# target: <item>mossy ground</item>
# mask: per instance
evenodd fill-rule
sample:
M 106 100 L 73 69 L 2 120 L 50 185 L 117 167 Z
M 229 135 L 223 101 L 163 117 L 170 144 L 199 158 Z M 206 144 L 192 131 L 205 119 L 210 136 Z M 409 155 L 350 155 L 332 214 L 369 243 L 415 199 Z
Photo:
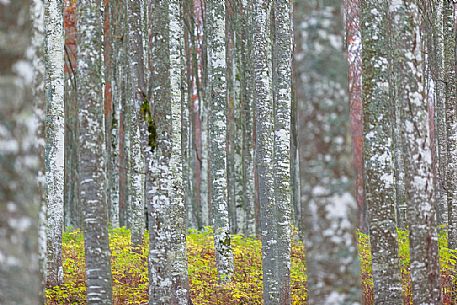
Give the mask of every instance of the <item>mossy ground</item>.
M 262 304 L 261 244 L 259 240 L 238 235 L 232 235 L 232 243 L 235 259 L 235 271 L 233 280 L 230 284 L 218 285 L 215 263 L 212 232 L 210 227 L 201 232 L 190 230 L 187 239 L 189 274 L 192 300 L 195 305 L 209 305 Z M 132 249 L 130 241 L 130 232 L 124 228 L 110 230 L 110 245 L 112 253 L 113 292 L 114 304 L 118 305 L 137 304 L 147 304 L 148 298 L 147 292 L 148 280 L 147 256 L 148 242 L 147 235 L 141 249 Z M 63 245 L 65 284 L 47 290 L 48 305 L 65 304 L 85 304 L 84 243 L 82 234 L 77 230 L 70 230 L 64 234 Z M 293 304 L 305 304 L 306 296 L 306 281 L 303 244 L 299 241 L 298 234 L 294 234 L 292 249 L 291 286 Z M 359 251 L 361 261 L 363 298 L 366 305 L 373 304 L 373 282 L 371 276 L 371 257 L 368 236 L 358 233 Z M 456 262 L 456 254 L 445 247 L 447 238 L 443 232 L 440 236 L 440 260 L 442 276 L 442 283 L 445 293 L 444 304 L 451 304 L 449 299 L 452 280 L 451 272 Z M 404 292 L 405 304 L 411 304 L 411 285 L 409 273 L 409 244 L 407 231 L 399 231 L 399 250 Z

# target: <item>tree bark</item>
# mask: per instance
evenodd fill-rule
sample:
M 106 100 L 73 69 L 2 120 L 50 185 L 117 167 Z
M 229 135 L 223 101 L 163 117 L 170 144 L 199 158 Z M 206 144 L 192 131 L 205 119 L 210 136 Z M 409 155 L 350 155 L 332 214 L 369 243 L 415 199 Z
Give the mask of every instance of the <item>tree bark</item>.
M 373 263 L 374 294 L 375 304 L 402 304 L 401 276 L 400 276 L 397 238 L 395 223 L 395 193 L 394 166 L 392 153 L 393 149 L 393 125 L 391 113 L 394 106 L 390 97 L 389 76 L 389 33 L 387 29 L 388 23 L 388 2 L 376 0 L 369 0 L 362 3 L 361 11 L 362 31 L 362 64 L 364 68 L 362 74 L 362 86 L 364 117 L 364 159 L 366 183 L 366 200 L 368 208 L 370 238 Z
M 219 280 L 222 282 L 230 282 L 234 268 L 233 256 L 231 244 L 228 208 L 227 163 L 227 153 L 226 149 L 227 131 L 227 84 L 226 71 L 227 67 L 226 58 L 226 38 L 225 23 L 226 13 L 225 2 L 212 0 L 207 2 L 207 14 L 206 18 L 208 35 L 208 86 L 209 90 L 208 103 L 208 109 L 209 115 L 208 119 L 209 139 L 209 144 L 208 148 L 211 183 L 211 197 L 212 215 L 214 231 L 214 238 L 216 254 L 216 264 L 218 271 Z
M 144 69 L 142 29 L 142 19 L 140 2 L 136 0 L 128 0 L 127 4 L 128 20 L 128 55 L 129 71 L 130 75 L 129 80 L 129 91 L 128 96 L 130 102 L 128 106 L 129 132 L 130 145 L 129 172 L 129 196 L 128 222 L 131 232 L 131 239 L 134 246 L 141 245 L 145 226 L 144 213 L 144 159 L 140 142 L 140 131 L 139 122 L 140 108 L 144 101 Z
M 273 94 L 271 69 L 272 65 L 271 46 L 271 21 L 270 21 L 272 5 L 272 1 L 267 0 L 254 2 L 254 19 L 255 24 L 254 45 L 254 60 L 256 120 L 256 161 L 258 180 L 258 190 L 260 206 L 260 215 L 262 248 L 263 292 L 263 300 L 266 305 L 275 304 L 279 304 L 281 291 L 276 272 L 278 271 L 277 252 L 278 247 L 277 232 L 275 213 L 275 195 L 273 167 L 274 157 L 274 143 L 275 129 L 273 117 Z
M 88 304 L 112 304 L 112 285 L 110 255 L 108 235 L 108 209 L 106 201 L 106 178 L 104 174 L 105 165 L 103 117 L 103 96 L 102 87 L 99 83 L 101 78 L 102 55 L 100 46 L 102 34 L 102 22 L 100 12 L 101 5 L 100 0 L 81 0 L 78 4 L 78 52 L 77 91 L 79 104 L 80 142 L 79 150 L 80 164 L 79 163 L 81 200 L 84 212 L 84 240 L 85 238 L 87 300 Z
M 419 9 L 414 0 L 405 0 L 390 6 L 393 38 L 392 71 L 392 88 L 394 101 L 400 105 L 394 109 L 401 111 L 397 115 L 401 123 L 401 139 L 400 146 L 404 155 L 409 157 L 404 159 L 405 169 L 404 183 L 408 205 L 408 226 L 410 234 L 411 269 L 413 304 L 441 304 L 441 296 L 438 260 L 438 239 L 435 218 L 435 197 L 432 166 L 432 156 L 427 95 L 425 93 L 424 57 L 423 56 Z
M 367 209 L 365 202 L 363 168 L 363 121 L 362 98 L 362 59 L 361 55 L 362 49 L 360 21 L 360 0 L 344 0 L 346 19 L 346 38 L 349 72 L 348 76 L 351 129 L 353 165 L 355 176 L 355 196 L 357 204 L 357 218 L 359 230 L 368 234 Z
M 297 125 L 300 182 L 301 220 L 306 250 L 309 304 L 352 304 L 360 301 L 358 277 L 358 264 L 355 243 L 356 213 L 357 207 L 353 192 L 353 172 L 350 166 L 351 157 L 350 144 L 351 122 L 348 104 L 347 85 L 347 63 L 344 52 L 343 37 L 343 18 L 339 1 L 331 1 L 322 6 L 319 0 L 303 3 L 298 3 L 294 9 L 297 27 L 296 34 L 295 71 L 296 75 Z
M 39 158 L 37 154 L 36 131 L 37 123 L 33 118 L 34 106 L 32 95 L 32 84 L 34 73 L 29 51 L 36 52 L 40 50 L 31 49 L 32 45 L 32 17 L 37 16 L 31 14 L 32 1 L 23 0 L 21 1 L 3 1 L 0 5 L 0 34 L 1 40 L 0 61 L 0 169 L 2 173 L 0 181 L 0 303 L 7 305 L 24 304 L 37 305 L 43 301 L 39 296 L 40 284 L 38 253 L 38 220 L 40 207 L 37 174 L 39 167 Z M 40 5 L 36 1 L 33 5 Z M 37 11 L 36 6 L 33 13 Z
M 448 212 L 446 187 L 447 149 L 446 114 L 445 97 L 444 63 L 443 3 L 443 1 L 432 1 L 432 43 L 430 59 L 430 68 L 433 80 L 435 84 L 435 102 L 434 106 L 435 112 L 436 140 L 436 181 L 437 223 L 440 225 L 448 225 Z
M 31 59 L 33 67 L 33 75 L 32 94 L 35 100 L 34 105 L 34 117 L 37 126 L 36 135 L 37 140 L 35 144 L 39 163 L 37 179 L 38 185 L 38 193 L 40 197 L 40 207 L 38 221 L 38 240 L 39 262 L 39 267 L 41 280 L 39 305 L 44 305 L 46 300 L 45 294 L 47 267 L 47 234 L 46 230 L 47 212 L 47 197 L 45 175 L 45 162 L 44 158 L 45 152 L 45 110 L 46 106 L 45 87 L 45 58 L 44 53 L 45 47 L 44 8 L 44 4 L 42 0 L 33 0 L 31 9 L 33 25 L 32 40 L 32 47 L 34 51 Z
M 62 1 L 55 0 L 45 2 L 45 9 L 46 77 L 46 94 L 47 98 L 46 123 L 46 138 L 45 155 L 47 194 L 47 264 L 48 268 L 47 275 L 47 286 L 52 287 L 63 283 L 62 250 L 62 236 L 64 225 L 64 136 L 65 127 L 64 106 L 64 40 L 63 17 L 63 8 Z
M 455 67 L 455 50 L 456 46 L 455 37 L 456 30 L 454 22 L 454 4 L 450 1 L 443 1 L 444 52 L 444 69 L 445 91 L 445 103 L 447 142 L 447 169 L 446 173 L 447 185 L 446 183 L 448 210 L 448 238 L 449 248 L 453 249 L 457 249 L 457 183 L 455 183 L 457 176 L 457 87 L 457 83 Z
M 149 162 L 148 181 L 153 185 L 148 187 L 148 194 L 152 199 L 148 203 L 150 241 L 149 256 L 149 304 L 191 304 L 187 271 L 186 244 L 186 215 L 183 195 L 182 158 L 182 119 L 181 115 L 182 105 L 182 74 L 183 64 L 182 57 L 183 31 L 181 2 L 177 0 L 171 0 L 161 1 L 153 0 L 149 2 L 150 22 L 150 56 L 152 93 L 151 118 L 148 123 L 150 132 L 157 137 L 149 137 L 148 142 L 154 149 L 151 162 Z
M 276 226 L 277 241 L 276 252 L 277 266 L 276 274 L 279 286 L 279 304 L 291 304 L 290 287 L 291 239 L 291 171 L 290 167 L 291 145 L 291 133 L 292 59 L 293 34 L 292 29 L 292 1 L 274 0 L 274 10 L 275 22 L 274 26 L 275 34 L 275 40 L 273 49 L 274 63 L 274 81 L 273 83 L 275 95 L 274 102 L 275 115 L 274 116 L 274 181 L 275 191 L 274 195 L 275 209 L 275 218 L 274 223 Z

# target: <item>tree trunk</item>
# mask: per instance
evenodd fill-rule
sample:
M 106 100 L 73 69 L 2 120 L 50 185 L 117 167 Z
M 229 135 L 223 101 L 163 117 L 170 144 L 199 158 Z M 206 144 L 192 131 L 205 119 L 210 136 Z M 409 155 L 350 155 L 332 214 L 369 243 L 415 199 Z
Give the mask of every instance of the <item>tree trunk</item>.
M 441 293 L 439 283 L 438 248 L 438 240 L 435 219 L 435 198 L 432 167 L 432 161 L 431 142 L 428 115 L 428 104 L 424 90 L 425 86 L 425 79 L 423 65 L 424 58 L 422 50 L 419 9 L 414 0 L 405 0 L 389 7 L 392 20 L 393 45 L 392 63 L 392 90 L 394 94 L 393 99 L 400 105 L 394 109 L 401 112 L 395 116 L 400 117 L 401 139 L 400 146 L 404 155 L 409 157 L 404 159 L 405 169 L 404 183 L 408 205 L 408 225 L 410 233 L 411 269 L 413 304 L 441 304 Z
M 47 99 L 46 122 L 46 140 L 45 153 L 47 196 L 47 261 L 48 266 L 47 277 L 47 286 L 52 287 L 63 283 L 62 250 L 62 236 L 64 225 L 64 135 L 65 128 L 64 107 L 64 46 L 63 11 L 62 1 L 45 1 L 46 63 L 46 93 Z
M 39 158 L 39 163 L 37 180 L 38 184 L 38 193 L 40 197 L 40 206 L 38 222 L 38 240 L 39 262 L 39 267 L 41 280 L 39 305 L 45 304 L 46 299 L 45 295 L 47 267 L 47 234 L 46 230 L 47 212 L 47 197 L 45 175 L 45 162 L 44 157 L 45 153 L 45 110 L 46 106 L 45 85 L 45 47 L 44 8 L 44 4 L 42 0 L 33 0 L 31 9 L 33 25 L 32 47 L 34 51 L 32 58 L 33 72 L 32 95 L 35 99 L 34 106 L 34 116 L 37 126 L 36 135 L 37 139 L 36 143 L 37 155 Z
M 271 52 L 270 43 L 271 39 L 270 16 L 272 5 L 271 1 L 258 1 L 254 3 L 254 18 L 255 26 L 254 43 L 255 47 L 254 52 L 255 97 L 256 113 L 256 157 L 259 192 L 260 214 L 262 247 L 263 291 L 263 298 L 265 305 L 275 304 L 279 304 L 280 296 L 280 286 L 277 275 L 277 245 L 278 241 L 277 238 L 275 212 L 275 195 L 273 167 L 274 157 L 274 141 L 275 131 L 273 117 L 273 93 L 271 71 Z
M 144 160 L 140 142 L 140 136 L 139 122 L 140 108 L 143 103 L 145 94 L 144 87 L 144 69 L 141 8 L 138 0 L 128 0 L 127 4 L 128 20 L 128 61 L 129 65 L 130 81 L 129 87 L 130 91 L 128 94 L 130 102 L 128 106 L 129 126 L 130 151 L 129 166 L 129 177 L 130 181 L 129 188 L 129 195 L 128 223 L 131 231 L 131 238 L 133 246 L 137 246 L 142 243 L 144 228 Z
M 362 99 L 362 52 L 360 20 L 360 0 L 344 0 L 346 19 L 346 38 L 349 71 L 348 77 L 349 87 L 350 114 L 351 124 L 352 151 L 353 157 L 353 165 L 355 176 L 355 196 L 357 204 L 357 220 L 359 229 L 364 233 L 368 233 L 367 208 L 365 203 L 363 165 L 363 122 Z
M 105 166 L 103 116 L 103 96 L 102 87 L 99 83 L 101 78 L 100 69 L 102 65 L 100 47 L 102 32 L 102 22 L 100 12 L 101 0 L 81 0 L 78 4 L 78 51 L 77 90 L 79 103 L 80 141 L 79 153 L 80 161 L 80 181 L 81 201 L 84 212 L 84 237 L 85 241 L 87 300 L 88 304 L 112 304 L 112 285 L 110 255 L 108 236 L 108 213 L 106 201 L 106 178 L 104 174 Z
M 362 84 L 364 116 L 364 151 L 366 186 L 366 200 L 368 208 L 370 237 L 373 265 L 374 292 L 375 304 L 402 304 L 401 276 L 400 276 L 396 228 L 395 223 L 395 193 L 394 166 L 392 153 L 393 149 L 393 125 L 391 113 L 394 106 L 390 97 L 389 76 L 389 51 L 390 47 L 387 16 L 389 4 L 385 1 L 373 0 L 362 2 L 361 12 L 362 36 L 362 61 L 363 65 Z
M 123 23 L 124 11 L 122 8 L 124 4 L 122 0 L 111 0 L 110 7 L 110 25 L 112 57 L 112 89 L 111 138 L 111 142 L 106 144 L 111 146 L 112 153 L 108 162 L 112 162 L 111 190 L 111 206 L 109 211 L 111 224 L 114 228 L 120 227 L 120 221 L 119 217 L 120 212 L 119 208 L 120 194 L 119 184 L 120 180 L 120 131 L 120 124 L 121 102 L 123 98 L 123 82 L 124 54 L 122 37 L 124 33 Z
M 332 1 L 322 6 L 320 1 L 310 1 L 306 3 L 297 3 L 294 11 L 297 25 L 296 36 L 296 71 L 297 127 L 300 181 L 301 213 L 307 264 L 309 304 L 352 304 L 360 301 L 358 277 L 358 265 L 354 234 L 357 207 L 352 188 L 352 170 L 350 166 L 351 154 L 349 141 L 351 124 L 347 92 L 347 64 L 343 49 L 343 20 L 341 12 L 340 1 Z
M 207 2 L 207 14 L 206 18 L 208 34 L 208 89 L 209 87 L 208 106 L 209 115 L 208 119 L 209 139 L 209 154 L 211 185 L 211 197 L 212 215 L 214 231 L 214 238 L 216 254 L 216 265 L 218 270 L 219 280 L 222 282 L 229 282 L 232 276 L 234 267 L 233 262 L 233 256 L 231 244 L 228 209 L 227 160 L 226 142 L 227 138 L 227 84 L 226 71 L 227 67 L 226 58 L 225 19 L 226 15 L 225 2 L 212 0 Z
M 152 73 L 151 77 L 153 105 L 147 104 L 151 112 L 151 119 L 147 120 L 150 134 L 154 136 L 148 138 L 149 146 L 154 147 L 151 160 L 148 164 L 148 196 L 151 196 L 148 203 L 150 241 L 149 256 L 149 304 L 180 304 L 191 304 L 187 271 L 186 244 L 186 215 L 183 195 L 182 158 L 182 127 L 181 123 L 182 97 L 182 70 L 184 61 L 182 60 L 183 28 L 181 10 L 181 2 L 177 0 L 158 1 L 152 0 L 149 4 L 151 34 L 149 61 Z
M 292 58 L 293 35 L 292 30 L 292 1 L 275 0 L 274 5 L 275 27 L 275 40 L 273 49 L 274 63 L 274 81 L 273 83 L 275 95 L 274 102 L 275 115 L 274 126 L 274 181 L 275 191 L 274 195 L 275 209 L 274 215 L 276 219 L 272 221 L 276 226 L 277 241 L 276 250 L 277 267 L 276 275 L 278 279 L 279 304 L 291 304 L 290 287 L 291 239 L 291 172 L 290 167 L 291 145 L 291 112 Z
M 103 32 L 104 52 L 103 56 L 104 72 L 104 115 L 105 137 L 106 168 L 107 184 L 107 189 L 110 193 L 107 197 L 107 203 L 109 214 L 109 223 L 114 227 L 118 227 L 118 215 L 114 214 L 114 222 L 112 212 L 119 208 L 112 205 L 117 204 L 116 199 L 117 194 L 113 194 L 116 177 L 114 174 L 114 168 L 112 158 L 114 154 L 112 143 L 113 139 L 113 93 L 112 89 L 113 81 L 113 54 L 112 31 L 113 25 L 112 18 L 113 16 L 112 11 L 114 8 L 114 0 L 103 0 L 104 11 L 103 18 Z
M 37 123 L 33 116 L 34 106 L 32 98 L 32 83 L 34 75 L 33 67 L 27 51 L 33 46 L 31 41 L 32 27 L 31 1 L 4 1 L 0 3 L 1 19 L 0 34 L 3 46 L 0 50 L 0 169 L 2 173 L 0 180 L 0 253 L 1 260 L 0 269 L 0 303 L 6 305 L 25 304 L 36 305 L 42 302 L 39 297 L 40 283 L 38 253 L 38 220 L 40 207 L 37 174 L 39 166 L 35 136 Z M 34 13 L 39 9 L 35 6 Z M 40 51 L 32 49 L 33 53 Z
M 457 177 L 457 90 L 457 83 L 455 67 L 455 50 L 456 46 L 455 37 L 456 30 L 454 22 L 454 4 L 450 1 L 444 1 L 443 7 L 444 47 L 444 69 L 445 91 L 445 106 L 446 120 L 447 142 L 447 170 L 446 175 L 447 183 L 446 188 L 447 192 L 448 212 L 448 236 L 449 248 L 453 249 L 457 249 L 457 185 L 456 181 Z
M 436 181 L 437 223 L 440 225 L 448 225 L 448 212 L 446 187 L 447 149 L 446 114 L 445 101 L 445 91 L 444 72 L 444 52 L 443 21 L 443 1 L 433 1 L 432 8 L 432 37 L 430 61 L 431 61 L 430 68 L 435 85 L 435 103 L 434 107 L 435 111 L 436 141 Z

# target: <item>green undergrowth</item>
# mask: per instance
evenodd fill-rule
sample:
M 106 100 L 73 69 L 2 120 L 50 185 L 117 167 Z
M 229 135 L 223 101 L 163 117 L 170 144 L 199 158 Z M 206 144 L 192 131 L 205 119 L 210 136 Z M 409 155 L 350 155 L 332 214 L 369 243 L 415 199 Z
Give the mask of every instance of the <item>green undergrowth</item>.
M 193 305 L 209 305 L 262 304 L 261 244 L 259 240 L 238 235 L 232 235 L 232 243 L 235 260 L 235 270 L 232 282 L 224 285 L 218 284 L 213 245 L 213 232 L 209 226 L 203 231 L 190 230 L 187 237 L 188 267 Z M 110 245 L 112 256 L 113 294 L 114 304 L 118 305 L 131 304 L 147 304 L 148 298 L 147 292 L 148 278 L 147 258 L 148 252 L 148 237 L 146 233 L 142 247 L 133 250 L 130 240 L 130 231 L 124 228 L 110 230 Z M 46 290 L 48 305 L 65 304 L 85 304 L 84 241 L 80 230 L 68 230 L 63 237 L 64 275 L 65 280 L 63 284 Z M 304 304 L 306 300 L 306 282 L 303 245 L 295 231 L 292 248 L 291 280 L 292 304 Z M 361 264 L 361 280 L 364 300 L 363 304 L 369 305 L 373 303 L 373 285 L 370 247 L 368 235 L 358 232 L 358 247 Z M 456 263 L 457 252 L 447 249 L 447 236 L 442 229 L 439 237 L 440 251 L 441 281 L 444 293 L 444 304 L 451 304 L 450 299 L 453 280 L 452 271 Z M 410 258 L 408 232 L 398 229 L 400 263 L 405 304 L 411 304 L 411 283 L 409 269 Z
M 231 283 L 223 285 L 218 284 L 213 245 L 213 231 L 208 227 L 203 231 L 190 230 L 187 237 L 188 267 L 193 304 L 200 305 L 262 304 L 261 244 L 259 240 L 238 235 L 232 235 L 232 243 L 235 260 L 235 273 Z M 113 297 L 115 305 L 138 304 L 147 304 L 148 298 L 148 274 L 147 261 L 148 237 L 146 232 L 145 241 L 140 249 L 132 249 L 129 230 L 122 228 L 110 230 L 110 246 L 112 257 Z M 84 243 L 83 236 L 79 230 L 64 232 L 63 240 L 64 272 L 64 284 L 46 290 L 48 305 L 63 304 L 85 304 Z M 303 304 L 306 296 L 305 284 L 306 282 L 303 245 L 295 235 L 292 250 L 291 281 L 293 304 Z

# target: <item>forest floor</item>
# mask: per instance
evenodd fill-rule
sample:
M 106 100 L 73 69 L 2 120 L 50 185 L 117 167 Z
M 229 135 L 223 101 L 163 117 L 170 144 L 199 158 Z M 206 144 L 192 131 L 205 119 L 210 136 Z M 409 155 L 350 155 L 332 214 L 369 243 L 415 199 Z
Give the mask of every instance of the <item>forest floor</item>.
M 233 235 L 232 243 L 235 259 L 235 273 L 231 283 L 224 285 L 218 284 L 214 253 L 212 231 L 209 227 L 201 232 L 191 230 L 187 236 L 188 266 L 192 300 L 194 305 L 224 305 L 247 304 L 251 305 L 262 304 L 261 244 L 259 240 L 238 235 Z M 138 249 L 133 249 L 130 240 L 130 232 L 124 228 L 110 230 L 110 244 L 112 255 L 113 297 L 115 305 L 140 304 L 148 304 L 148 269 L 147 265 L 148 243 L 148 237 L 146 232 L 144 244 Z M 64 273 L 64 284 L 46 290 L 47 305 L 54 305 L 85 304 L 84 241 L 80 230 L 69 230 L 64 234 L 63 241 Z M 305 263 L 303 244 L 295 232 L 292 247 L 291 284 L 292 304 L 305 304 L 306 298 L 306 286 Z M 363 296 L 365 305 L 373 304 L 373 282 L 371 276 L 371 257 L 368 236 L 358 233 L 359 252 L 361 260 Z M 450 304 L 449 297 L 451 279 L 450 270 L 456 264 L 455 254 L 446 248 L 446 235 L 440 234 L 440 258 L 442 279 L 445 295 L 444 304 Z M 411 284 L 409 270 L 409 244 L 407 231 L 399 231 L 399 247 L 405 304 L 411 304 Z

